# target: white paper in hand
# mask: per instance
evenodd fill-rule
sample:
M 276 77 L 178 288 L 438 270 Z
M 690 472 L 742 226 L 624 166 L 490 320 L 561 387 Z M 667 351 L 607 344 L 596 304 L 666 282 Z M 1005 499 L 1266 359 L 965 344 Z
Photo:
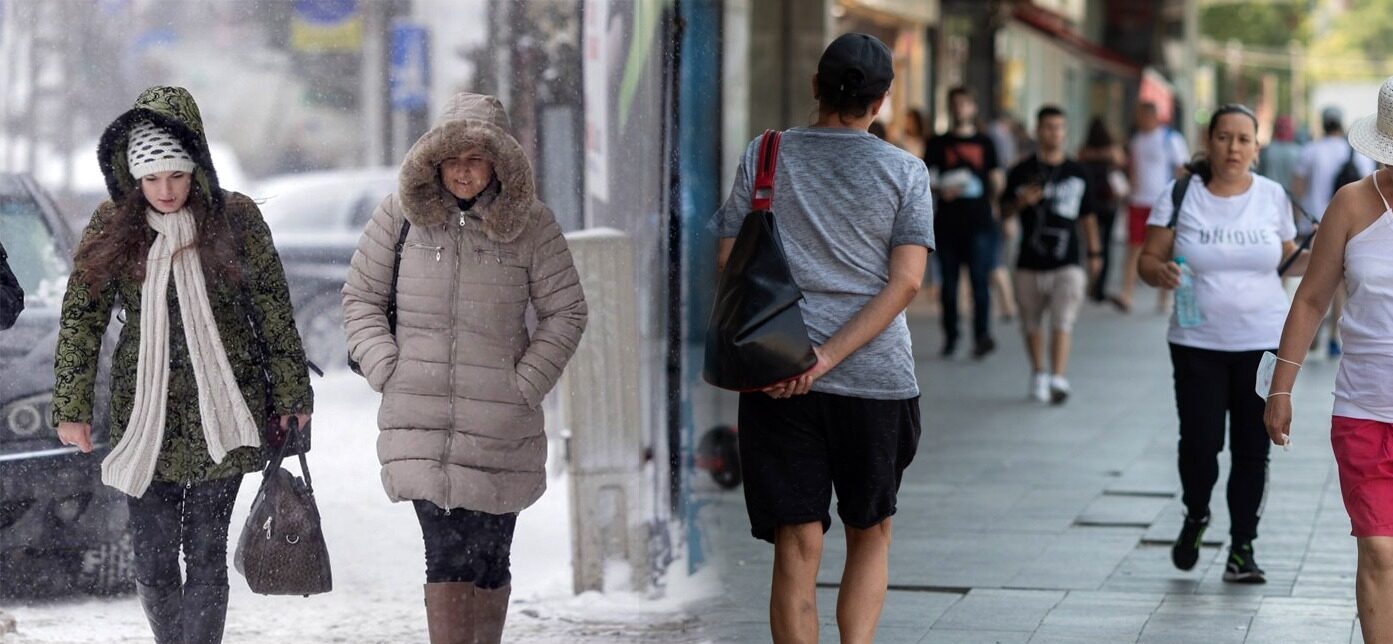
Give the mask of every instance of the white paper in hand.
M 1269 351 L 1263 353 L 1256 374 L 1255 392 L 1266 401 L 1270 393 L 1277 360 L 1276 355 Z

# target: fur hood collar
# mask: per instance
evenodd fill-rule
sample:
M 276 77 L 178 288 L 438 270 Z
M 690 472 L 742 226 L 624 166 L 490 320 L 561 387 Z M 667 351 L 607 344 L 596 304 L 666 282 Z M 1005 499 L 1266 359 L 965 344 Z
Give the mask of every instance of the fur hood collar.
M 118 116 L 104 131 L 98 145 L 99 163 L 111 198 L 118 204 L 125 195 L 136 188 L 136 178 L 131 176 L 127 163 L 126 153 L 131 129 L 140 121 L 149 121 L 166 130 L 176 137 L 195 162 L 194 179 L 213 210 L 220 210 L 223 205 L 223 194 L 212 162 L 200 112 L 191 94 L 185 88 L 156 86 L 142 92 L 131 109 Z
M 398 197 L 404 208 L 406 217 L 413 226 L 432 227 L 451 221 L 459 209 L 455 197 L 444 188 L 439 179 L 439 164 L 471 148 L 479 148 L 494 161 L 496 179 L 501 186 L 496 197 L 491 200 L 481 199 L 470 212 L 482 220 L 484 233 L 493 241 L 505 243 L 516 240 L 528 226 L 537 205 L 532 168 L 520 145 L 509 132 L 510 122 L 506 112 L 496 97 L 462 92 L 453 97 L 434 127 L 419 139 L 407 154 L 399 173 Z

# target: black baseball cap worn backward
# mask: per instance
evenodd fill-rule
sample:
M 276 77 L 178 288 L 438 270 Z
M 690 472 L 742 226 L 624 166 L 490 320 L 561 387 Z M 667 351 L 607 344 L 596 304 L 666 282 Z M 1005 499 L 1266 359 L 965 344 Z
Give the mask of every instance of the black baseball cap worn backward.
M 825 92 L 857 97 L 869 97 L 882 95 L 888 90 L 894 76 L 891 51 L 881 40 L 863 33 L 849 33 L 836 38 L 825 50 L 819 62 L 817 70 L 819 86 Z

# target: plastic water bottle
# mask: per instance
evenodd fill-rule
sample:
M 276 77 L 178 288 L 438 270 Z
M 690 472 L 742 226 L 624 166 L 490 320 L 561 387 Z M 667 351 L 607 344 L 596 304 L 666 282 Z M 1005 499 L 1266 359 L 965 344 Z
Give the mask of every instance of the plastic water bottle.
M 1196 297 L 1193 271 L 1186 262 L 1184 257 L 1176 257 L 1174 261 L 1178 264 L 1181 273 L 1179 286 L 1175 292 L 1175 309 L 1178 325 L 1184 328 L 1192 328 L 1203 324 L 1203 317 L 1199 309 Z

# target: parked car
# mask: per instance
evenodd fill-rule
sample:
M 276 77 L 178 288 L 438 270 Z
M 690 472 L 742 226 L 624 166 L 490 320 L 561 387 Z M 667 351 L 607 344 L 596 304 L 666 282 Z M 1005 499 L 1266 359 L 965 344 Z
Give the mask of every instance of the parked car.
M 13 269 L 26 294 L 26 307 L 13 328 L 0 333 L 0 595 L 56 594 L 80 590 L 104 594 L 127 592 L 133 588 L 131 544 L 126 536 L 126 505 L 120 492 L 101 484 L 100 463 L 108 452 L 109 365 L 120 322 L 111 326 L 99 365 L 93 433 L 94 452 L 86 455 L 59 443 L 50 414 L 59 313 L 76 237 L 49 197 L 29 176 L 0 173 L 0 231 Z
M 397 167 L 317 172 L 273 177 L 258 184 L 251 196 L 256 199 L 270 228 L 288 278 L 298 326 L 308 358 L 326 371 L 346 367 L 346 340 L 343 327 L 341 289 L 346 279 L 348 266 L 365 227 L 376 208 L 397 187 Z

